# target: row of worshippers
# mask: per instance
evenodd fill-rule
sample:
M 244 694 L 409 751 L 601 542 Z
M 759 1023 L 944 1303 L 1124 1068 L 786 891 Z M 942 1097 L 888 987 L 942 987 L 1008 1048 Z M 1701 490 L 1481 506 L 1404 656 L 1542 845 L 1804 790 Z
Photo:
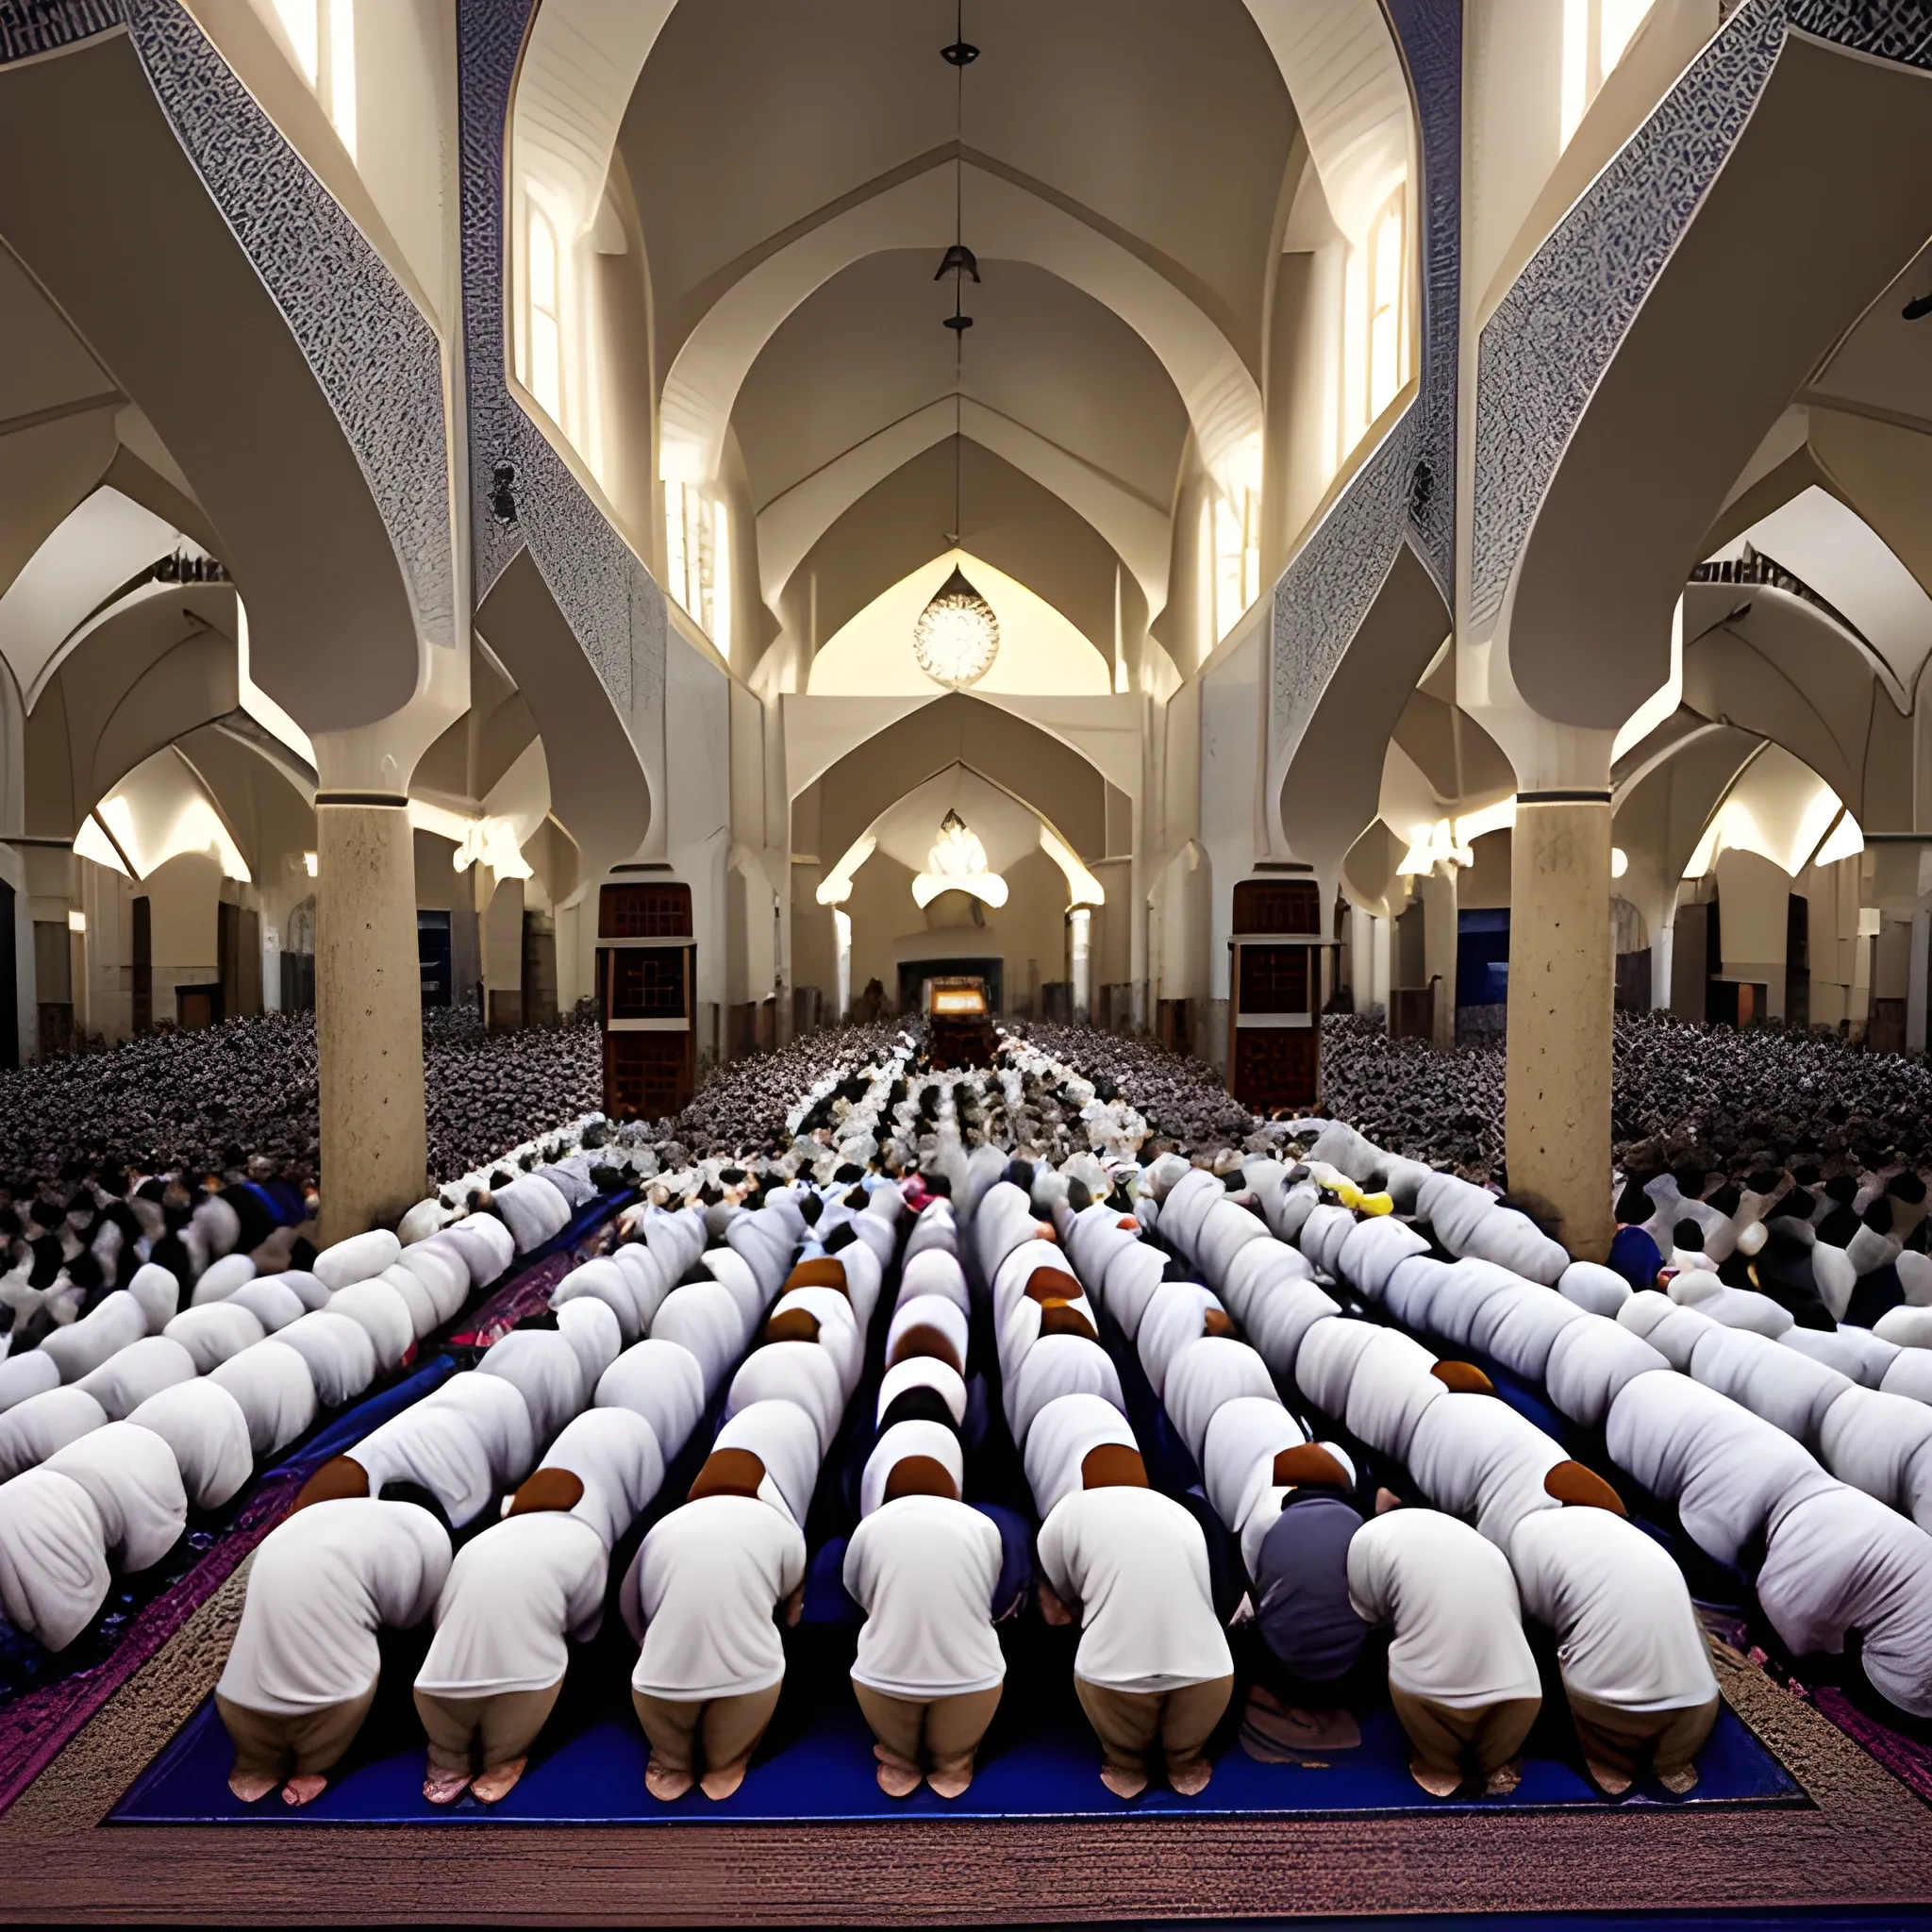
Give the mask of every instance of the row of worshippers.
M 312 1269 L 248 1278 L 220 1295 L 178 1307 L 182 1290 L 170 1272 L 150 1261 L 84 1317 L 0 1365 L 8 1399 L 0 1421 L 0 1601 L 14 1625 L 54 1652 L 67 1648 L 91 1625 L 108 1596 L 114 1569 L 136 1574 L 164 1558 L 186 1528 L 189 1512 L 216 1509 L 234 1499 L 259 1465 L 404 1364 L 424 1336 L 451 1318 L 478 1287 L 499 1275 L 511 1258 L 510 1236 L 501 1223 L 480 1217 L 403 1252 L 391 1233 L 358 1237 L 315 1256 Z M 201 1297 L 219 1262 L 195 1284 Z
M 282 1784 L 289 1802 L 308 1802 L 358 1730 L 375 1692 L 379 1628 L 436 1618 L 436 1634 L 414 1691 L 430 1747 L 425 1795 L 448 1804 L 469 1790 L 494 1803 L 513 1788 L 561 1687 L 571 1640 L 588 1641 L 600 1623 L 610 1551 L 657 1493 L 664 1472 L 742 1357 L 724 1401 L 725 1422 L 686 1503 L 649 1531 L 620 1591 L 625 1614 L 641 1646 L 632 1693 L 653 1748 L 649 1786 L 661 1797 L 686 1790 L 701 1761 L 707 1790 L 719 1797 L 735 1787 L 774 1706 L 784 1660 L 771 1615 L 803 1582 L 803 1524 L 821 1460 L 862 1366 L 862 1337 L 892 1241 L 892 1194 L 875 1215 L 841 1215 L 836 1259 L 816 1241 L 798 1268 L 787 1270 L 823 1202 L 773 1192 L 760 1211 L 713 1215 L 724 1241 L 707 1250 L 704 1216 L 647 1210 L 626 1222 L 612 1254 L 571 1271 L 554 1295 L 554 1314 L 522 1324 L 488 1350 L 475 1374 L 458 1375 L 316 1475 L 298 1512 L 268 1540 L 290 1579 L 341 1568 L 359 1529 L 329 1520 L 352 1509 L 382 1527 L 396 1569 L 386 1591 L 373 1545 L 350 1609 L 330 1600 L 342 1626 L 326 1683 L 298 1684 L 286 1657 L 317 1648 L 293 1584 L 251 1599 L 220 1694 L 237 1751 L 235 1789 L 250 1800 Z M 462 1529 L 519 1476 L 501 1521 L 481 1531 L 433 1578 L 408 1557 L 424 1541 L 423 1519 Z M 367 1515 L 369 1497 L 421 1500 L 407 1524 Z M 504 1389 L 520 1402 L 526 1434 L 508 1413 Z M 529 1474 L 530 1450 L 557 1435 Z
M 1932 1540 L 1903 1514 L 1824 1470 L 1802 1440 L 1847 1391 L 1819 1379 L 1806 1353 L 1710 1333 L 1698 1309 L 1604 1282 L 1607 1271 L 1570 1262 L 1551 1289 L 1505 1265 L 1470 1257 L 1449 1263 L 1429 1238 L 1471 1206 L 1455 1176 L 1431 1176 L 1407 1195 L 1402 1162 L 1388 1162 L 1391 1191 L 1415 1208 L 1413 1218 L 1364 1216 L 1324 1198 L 1318 1177 L 1254 1160 L 1234 1175 L 1234 1191 L 1214 1176 L 1166 1182 L 1172 1197 L 1159 1221 L 1165 1234 L 1196 1237 L 1230 1275 L 1279 1266 L 1278 1253 L 1291 1239 L 1322 1277 L 1341 1282 L 1415 1334 L 1468 1351 L 1546 1391 L 1554 1408 L 1580 1430 L 1604 1429 L 1611 1460 L 1660 1503 L 1674 1505 L 1678 1523 L 1703 1555 L 1755 1585 L 1758 1606 L 1793 1657 L 1840 1653 L 1855 1635 L 1867 1681 L 1907 1712 L 1932 1711 Z M 1874 1491 L 1909 1493 L 1909 1457 L 1870 1477 Z M 1673 1350 L 1687 1366 L 1701 1347 L 1712 1386 L 1674 1369 Z M 1373 1176 L 1378 1153 L 1337 1149 L 1354 1170 Z M 1910 1447 L 1917 1432 L 1904 1427 L 1888 1439 Z M 1644 1328 L 1671 1346 L 1652 1346 Z
M 1345 1317 L 1326 1296 L 1278 1372 L 1236 1341 L 1194 1341 L 1166 1377 L 1168 1407 L 1202 1469 L 1210 1501 L 1241 1542 L 1263 1639 L 1296 1697 L 1319 1703 L 1346 1678 L 1360 1651 L 1342 1607 L 1389 1630 L 1391 1699 L 1414 1748 L 1410 1770 L 1423 1788 L 1446 1797 L 1472 1775 L 1494 1792 L 1514 1789 L 1518 1754 L 1541 1708 L 1540 1674 L 1521 1624 L 1524 1610 L 1554 1631 L 1570 1712 L 1592 1778 L 1612 1795 L 1626 1790 L 1644 1762 L 1673 1790 L 1695 1785 L 1694 1755 L 1715 1724 L 1718 1690 L 1685 1581 L 1667 1553 L 1627 1521 L 1618 1494 L 1498 1399 L 1479 1372 L 1437 1359 L 1402 1332 Z M 1251 1315 L 1278 1296 L 1310 1311 L 1313 1268 L 1305 1252 L 1276 1242 L 1214 1175 L 1166 1170 L 1154 1176 L 1162 1237 Z M 1400 1507 L 1386 1489 L 1369 1523 L 1351 1505 L 1355 1458 L 1338 1443 L 1309 1445 L 1274 1390 L 1274 1374 L 1435 1508 Z M 1399 1223 L 1348 1217 L 1378 1260 L 1411 1252 Z

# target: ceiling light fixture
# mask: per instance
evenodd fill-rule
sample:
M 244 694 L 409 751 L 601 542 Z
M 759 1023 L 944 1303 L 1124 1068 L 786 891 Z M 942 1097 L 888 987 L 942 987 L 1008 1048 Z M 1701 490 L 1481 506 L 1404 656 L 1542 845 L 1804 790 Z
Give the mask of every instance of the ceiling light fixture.
M 991 666 L 999 649 L 999 625 L 994 611 L 957 565 L 914 622 L 914 652 L 921 669 L 937 682 L 960 690 L 977 682 Z M 975 257 L 963 242 L 963 70 L 978 57 L 979 49 L 963 39 L 963 0 L 956 11 L 956 41 L 941 52 L 956 71 L 956 241 L 946 251 L 934 280 L 953 273 L 956 286 L 955 312 L 943 325 L 954 332 L 956 346 L 955 400 L 956 405 L 954 519 L 946 537 L 949 545 L 962 548 L 961 470 L 963 437 L 962 402 L 963 335 L 974 320 L 962 312 L 963 281 L 969 274 L 976 285 L 981 279 Z

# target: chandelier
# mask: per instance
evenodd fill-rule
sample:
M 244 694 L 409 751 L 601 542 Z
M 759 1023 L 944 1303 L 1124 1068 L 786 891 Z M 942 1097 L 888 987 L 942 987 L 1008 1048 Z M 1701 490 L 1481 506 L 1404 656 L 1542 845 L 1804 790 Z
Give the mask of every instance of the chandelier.
M 957 565 L 917 618 L 914 628 L 914 652 L 921 669 L 936 681 L 958 690 L 972 685 L 986 674 L 997 653 L 1001 631 L 993 609 Z

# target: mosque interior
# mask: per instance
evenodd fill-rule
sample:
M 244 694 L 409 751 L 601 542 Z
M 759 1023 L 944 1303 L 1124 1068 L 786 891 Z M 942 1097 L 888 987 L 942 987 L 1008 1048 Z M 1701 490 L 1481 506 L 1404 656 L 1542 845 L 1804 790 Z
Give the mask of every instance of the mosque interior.
M 1909 0 L 0 0 L 0 1865 L 8 1917 L 792 1924 L 1177 1921 L 1903 1925 L 1932 1904 L 1932 12 Z

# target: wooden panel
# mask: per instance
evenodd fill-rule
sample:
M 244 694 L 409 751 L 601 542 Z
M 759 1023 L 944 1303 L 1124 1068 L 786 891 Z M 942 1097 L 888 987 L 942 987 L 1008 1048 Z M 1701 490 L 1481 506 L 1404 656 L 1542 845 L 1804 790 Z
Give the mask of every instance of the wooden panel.
M 1237 883 L 1233 890 L 1232 930 L 1236 936 L 1245 933 L 1316 933 L 1324 931 L 1320 889 L 1311 879 L 1253 879 Z
M 604 939 L 692 937 L 691 891 L 688 885 L 669 881 L 634 884 L 605 884 L 599 891 L 599 937 Z
M 1303 945 L 1242 944 L 1237 947 L 1239 965 L 1237 1009 L 1241 1015 L 1307 1013 L 1312 1011 L 1313 949 Z
M 694 1088 L 694 1036 L 688 1032 L 609 1033 L 604 1038 L 605 1110 L 612 1119 L 662 1119 L 677 1114 L 689 1102 Z
M 608 948 L 600 953 L 604 1017 L 606 1021 L 690 1017 L 691 965 L 694 948 Z
M 1238 1028 L 1234 1034 L 1231 1088 L 1237 1100 L 1252 1111 L 1263 1112 L 1275 1108 L 1311 1108 L 1319 1096 L 1320 1034 L 1317 1028 Z

